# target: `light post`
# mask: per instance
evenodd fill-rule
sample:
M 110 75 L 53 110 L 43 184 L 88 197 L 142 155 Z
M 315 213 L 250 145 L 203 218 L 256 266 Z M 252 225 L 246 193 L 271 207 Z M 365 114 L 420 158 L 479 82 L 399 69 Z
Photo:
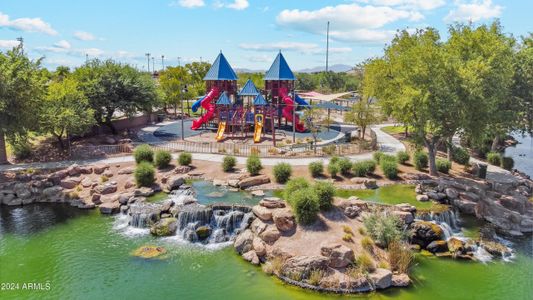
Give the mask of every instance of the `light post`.
M 150 70 L 149 66 L 150 64 L 150 53 L 145 53 L 145 55 L 147 58 L 147 71 L 149 74 Z
M 295 92 L 294 89 L 292 94 L 293 96 L 293 105 L 292 103 L 293 109 L 292 107 L 293 115 L 293 145 L 296 141 L 296 137 L 295 133 L 296 125 L 296 109 L 295 105 L 296 101 L 295 96 Z
M 164 60 L 164 55 L 161 55 L 162 65 L 162 71 L 166 70 L 165 69 Z
M 182 57 L 178 56 L 178 66 L 181 66 L 181 61 L 180 63 L 181 58 Z
M 181 139 L 184 140 L 184 113 L 183 102 L 184 100 L 182 98 L 181 105 L 181 114 L 182 112 L 181 121 Z M 185 95 L 188 91 L 187 86 L 186 84 L 182 90 L 182 93 Z

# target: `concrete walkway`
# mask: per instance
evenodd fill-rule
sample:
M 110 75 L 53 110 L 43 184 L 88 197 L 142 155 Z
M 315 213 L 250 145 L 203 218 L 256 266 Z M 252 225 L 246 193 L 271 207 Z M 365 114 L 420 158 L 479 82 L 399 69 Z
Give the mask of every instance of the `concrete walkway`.
M 112 157 L 109 158 L 54 162 L 7 165 L 0 165 L 0 172 L 22 170 L 31 168 L 36 169 L 47 169 L 64 168 L 74 164 L 84 165 L 93 164 L 117 164 L 129 162 L 134 162 L 133 155 L 128 156 Z M 391 124 L 372 125 L 371 128 L 376 133 L 377 141 L 381 151 L 391 154 L 395 154 L 396 152 L 405 150 L 404 145 L 399 141 L 385 132 L 381 131 L 381 127 L 390 126 Z M 282 157 L 278 158 L 261 158 L 262 165 L 271 166 L 281 162 L 285 162 L 295 166 L 307 165 L 312 162 L 317 161 L 321 161 L 327 164 L 329 160 L 328 158 L 318 157 L 299 158 Z M 216 162 L 222 162 L 224 155 L 203 153 L 193 153 L 193 159 Z M 354 161 L 358 161 L 372 159 L 372 153 L 364 153 L 345 156 Z M 236 157 L 238 164 L 244 164 L 247 158 L 245 157 Z M 153 126 L 152 128 L 145 130 L 148 137 L 150 131 L 154 130 Z M 177 159 L 178 153 L 174 153 L 173 157 Z

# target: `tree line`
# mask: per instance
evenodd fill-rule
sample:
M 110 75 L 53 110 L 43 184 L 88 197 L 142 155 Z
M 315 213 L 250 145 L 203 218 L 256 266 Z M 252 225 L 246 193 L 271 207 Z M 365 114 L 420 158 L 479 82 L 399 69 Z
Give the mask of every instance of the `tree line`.
M 452 138 L 458 134 L 472 148 L 482 149 L 491 140 L 493 150 L 502 138 L 514 131 L 533 132 L 533 34 L 519 40 L 504 33 L 501 25 L 497 21 L 489 25 L 457 24 L 450 26 L 448 30 L 449 38 L 443 41 L 435 28 L 420 29 L 412 34 L 406 30 L 398 32 L 390 44 L 384 48 L 384 55 L 367 61 L 363 64 L 362 99 L 375 97 L 383 113 L 402 123 L 409 129 L 417 142 L 428 149 L 430 173 L 437 174 L 435 162 L 436 152 L 439 145 L 446 145 L 450 157 L 453 149 Z

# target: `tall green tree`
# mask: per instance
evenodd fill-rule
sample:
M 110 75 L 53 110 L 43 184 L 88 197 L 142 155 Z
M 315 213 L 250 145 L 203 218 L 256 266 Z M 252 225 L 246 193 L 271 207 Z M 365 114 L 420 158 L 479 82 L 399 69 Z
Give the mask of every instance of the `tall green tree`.
M 193 87 L 194 81 L 192 76 L 185 67 L 177 66 L 179 67 L 169 67 L 161 73 L 159 80 L 160 88 L 163 92 L 164 96 L 163 102 L 167 105 L 170 105 L 174 107 L 174 111 L 177 115 L 177 106 L 181 102 L 196 96 Z M 187 101 L 187 108 L 189 111 L 189 106 Z M 186 86 L 188 90 L 184 90 Z
M 190 75 L 190 81 L 188 85 L 188 89 L 191 93 L 191 97 L 196 97 L 201 96 L 205 94 L 205 84 L 203 79 L 209 70 L 211 66 L 211 64 L 207 62 L 193 62 L 185 65 L 185 67 Z
M 514 71 L 512 89 L 512 95 L 520 104 L 519 117 L 521 121 L 521 130 L 533 134 L 533 33 L 530 33 L 529 36 L 522 38 L 522 42 L 520 45 L 514 61 Z
M 45 83 L 46 79 L 41 71 L 40 60 L 33 61 L 24 55 L 21 47 L 17 47 L 5 53 L 0 52 L 0 164 L 7 164 L 7 158 L 5 138 L 15 140 L 21 136 L 25 136 L 30 129 L 34 129 L 37 124 L 37 116 L 36 112 L 45 93 Z
M 318 76 L 314 75 L 315 74 L 302 73 L 298 73 L 296 77 L 297 77 L 296 84 L 296 89 L 306 91 L 311 91 L 315 90 L 318 86 Z
M 58 141 L 61 148 L 64 148 L 63 137 L 68 134 L 83 134 L 95 123 L 94 114 L 94 110 L 90 107 L 88 99 L 79 88 L 77 82 L 72 78 L 64 78 L 61 80 L 52 82 L 48 87 L 48 93 L 40 107 L 39 114 L 40 119 L 39 124 L 40 130 L 46 133 L 51 133 Z
M 139 112 L 150 112 L 154 106 L 159 105 L 159 101 L 154 81 L 148 74 L 139 72 L 134 68 L 128 65 L 118 63 L 112 60 L 100 61 L 102 60 L 92 60 L 75 70 L 74 75 L 78 81 L 80 88 L 89 100 L 89 104 L 94 110 L 94 115 L 97 123 L 108 126 L 111 130 L 113 134 L 117 134 L 112 122 L 113 117 L 117 114 L 124 115 L 128 117 L 132 116 Z

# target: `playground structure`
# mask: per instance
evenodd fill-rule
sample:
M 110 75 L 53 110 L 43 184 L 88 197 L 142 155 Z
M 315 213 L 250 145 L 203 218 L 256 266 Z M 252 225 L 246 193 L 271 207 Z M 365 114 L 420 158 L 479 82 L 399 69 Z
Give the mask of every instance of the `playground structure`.
M 195 113 L 201 106 L 205 111 L 200 118 L 192 122 L 191 130 L 198 130 L 202 128 L 217 128 L 216 140 L 220 142 L 229 137 L 235 137 L 248 138 L 248 133 L 252 133 L 254 143 L 260 143 L 265 134 L 270 134 L 275 145 L 276 130 L 281 128 L 283 121 L 292 123 L 297 132 L 306 132 L 305 126 L 301 122 L 297 112 L 299 106 L 304 107 L 309 105 L 294 92 L 294 84 L 296 79 L 281 52 L 276 57 L 270 68 L 265 75 L 265 89 L 260 91 L 251 80 L 247 81 L 240 91 L 237 91 L 237 81 L 238 77 L 221 51 L 204 78 L 206 85 L 206 95 L 202 97 L 193 104 L 192 109 Z

